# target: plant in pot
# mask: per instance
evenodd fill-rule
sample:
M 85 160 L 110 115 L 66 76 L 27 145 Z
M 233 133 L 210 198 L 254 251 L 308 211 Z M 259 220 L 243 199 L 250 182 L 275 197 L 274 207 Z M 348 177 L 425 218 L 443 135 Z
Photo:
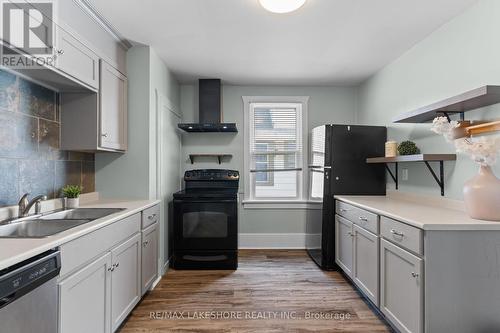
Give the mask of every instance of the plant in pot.
M 66 204 L 65 207 L 68 208 L 78 208 L 79 206 L 79 198 L 81 193 L 83 189 L 83 187 L 78 185 L 67 185 L 62 188 L 63 197 L 64 196 L 66 200 Z
M 445 117 L 438 117 L 434 119 L 431 130 L 438 134 L 442 134 L 448 142 L 452 142 L 455 146 L 457 152 L 466 154 L 479 165 L 479 172 L 477 175 L 465 182 L 463 190 L 465 207 L 469 215 L 475 219 L 500 221 L 500 181 L 493 173 L 491 166 L 495 164 L 500 147 L 500 138 L 496 137 L 482 137 L 475 139 L 464 137 L 457 138 L 455 134 L 457 128 L 461 127 L 460 123 L 456 121 L 450 121 Z
M 420 151 L 419 149 L 414 142 L 410 141 L 404 141 L 399 144 L 397 149 L 400 156 L 401 155 L 414 155 L 419 153 Z

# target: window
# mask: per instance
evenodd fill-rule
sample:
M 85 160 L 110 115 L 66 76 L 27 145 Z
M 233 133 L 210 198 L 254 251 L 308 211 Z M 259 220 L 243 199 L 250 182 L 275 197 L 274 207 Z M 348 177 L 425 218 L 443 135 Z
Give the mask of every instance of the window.
M 303 200 L 304 184 L 304 148 L 305 144 L 303 138 L 305 113 L 307 98 L 296 97 L 282 98 L 286 101 L 281 102 L 278 96 L 274 102 L 270 97 L 244 97 L 246 117 L 245 136 L 245 201 L 294 201 Z

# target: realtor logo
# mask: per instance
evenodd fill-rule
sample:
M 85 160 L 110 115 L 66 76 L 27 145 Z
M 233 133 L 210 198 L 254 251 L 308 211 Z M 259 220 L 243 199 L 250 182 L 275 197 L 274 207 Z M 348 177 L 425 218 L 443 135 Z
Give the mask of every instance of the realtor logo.
M 2 20 L 1 29 L 2 48 L 0 53 L 1 57 L 1 65 L 7 67 L 16 69 L 37 68 L 47 65 L 53 65 L 54 59 L 54 32 L 55 28 L 54 17 L 54 2 L 49 0 L 41 1 L 1 0 L 1 16 Z

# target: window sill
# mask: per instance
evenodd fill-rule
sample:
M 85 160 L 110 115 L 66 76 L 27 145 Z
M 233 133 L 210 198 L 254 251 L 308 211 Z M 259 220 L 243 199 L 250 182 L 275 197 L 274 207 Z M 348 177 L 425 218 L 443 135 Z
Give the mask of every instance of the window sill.
M 243 200 L 242 203 L 244 209 L 322 209 L 322 202 L 315 201 L 297 200 Z

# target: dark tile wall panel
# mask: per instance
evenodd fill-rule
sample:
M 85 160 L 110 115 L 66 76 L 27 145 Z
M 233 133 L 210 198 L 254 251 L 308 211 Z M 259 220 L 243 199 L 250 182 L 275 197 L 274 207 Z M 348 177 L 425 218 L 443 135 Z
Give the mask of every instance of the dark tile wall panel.
M 28 192 L 32 195 L 45 194 L 50 198 L 59 197 L 61 187 L 67 184 L 83 185 L 85 193 L 95 191 L 95 175 L 94 154 L 88 153 L 64 151 L 60 150 L 60 122 L 58 100 L 58 93 L 5 71 L 0 70 L 0 206 L 6 206 L 15 205 L 22 194 Z

